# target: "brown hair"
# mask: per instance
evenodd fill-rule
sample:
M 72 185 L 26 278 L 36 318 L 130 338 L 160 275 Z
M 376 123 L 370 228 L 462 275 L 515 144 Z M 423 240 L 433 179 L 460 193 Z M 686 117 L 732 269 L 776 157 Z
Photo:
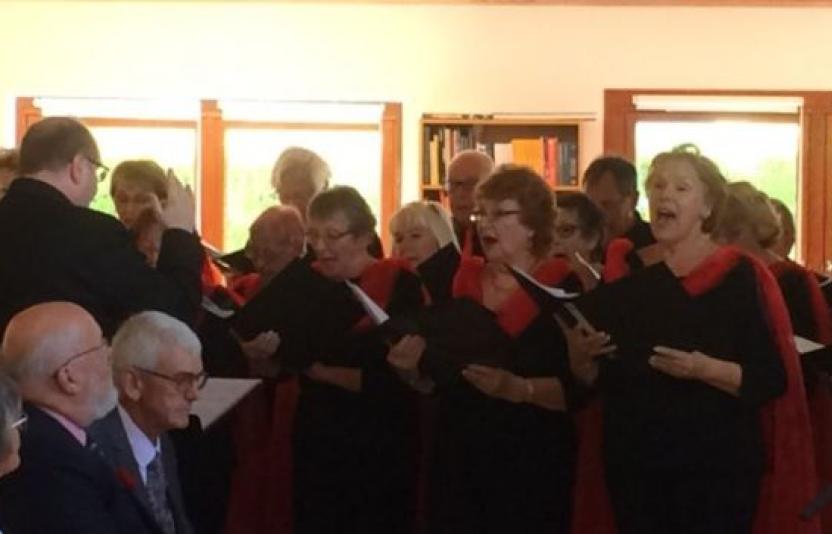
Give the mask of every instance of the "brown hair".
M 348 186 L 336 186 L 330 189 L 322 191 L 313 197 L 308 208 L 309 218 L 323 220 L 332 217 L 337 213 L 343 213 L 348 222 L 350 232 L 355 236 L 374 235 L 374 230 L 376 223 L 375 217 L 366 201 L 356 189 Z
M 18 152 L 14 149 L 0 149 L 0 170 L 5 169 L 10 170 L 11 172 L 16 174 L 18 171 L 19 161 L 19 157 Z
M 540 259 L 548 255 L 553 239 L 553 229 L 555 217 L 554 195 L 541 177 L 528 167 L 513 165 L 500 165 L 492 175 L 478 185 L 476 196 L 478 200 L 488 200 L 498 202 L 505 200 L 514 200 L 519 204 L 520 213 L 519 217 L 522 224 L 533 231 L 532 242 L 532 253 Z
M 720 239 L 730 242 L 736 241 L 744 229 L 748 229 L 757 244 L 764 249 L 770 248 L 777 242 L 781 234 L 781 229 L 777 214 L 767 195 L 758 190 L 748 182 L 743 181 L 727 184 L 729 194 L 714 232 Z
M 165 171 L 155 161 L 149 160 L 127 160 L 118 164 L 113 170 L 110 191 L 110 196 L 115 196 L 118 187 L 122 184 L 129 184 L 155 194 L 161 203 L 167 200 L 167 177 Z
M 76 156 L 80 155 L 97 161 L 99 157 L 98 149 L 94 139 L 88 129 L 81 123 L 75 119 L 67 117 L 48 117 L 37 122 L 28 129 L 21 142 L 19 156 L 19 173 L 25 175 L 30 175 L 44 170 L 55 171 L 60 167 L 70 163 Z
M 702 223 L 702 232 L 709 233 L 714 230 L 727 197 L 726 180 L 716 164 L 710 159 L 703 155 L 694 144 L 682 144 L 669 151 L 660 153 L 654 157 L 650 164 L 647 179 L 644 187 L 649 190 L 653 181 L 656 168 L 669 161 L 683 161 L 688 163 L 694 170 L 697 176 L 705 187 L 705 201 L 711 209 L 711 213 Z

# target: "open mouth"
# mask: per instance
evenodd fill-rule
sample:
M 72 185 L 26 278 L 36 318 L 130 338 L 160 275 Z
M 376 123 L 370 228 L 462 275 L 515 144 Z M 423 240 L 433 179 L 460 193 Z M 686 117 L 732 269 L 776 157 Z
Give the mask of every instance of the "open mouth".
M 485 236 L 481 236 L 481 241 L 484 247 L 485 246 L 492 246 L 498 243 L 498 239 L 494 236 L 486 235 Z
M 660 208 L 656 211 L 657 221 L 660 222 L 671 222 L 676 220 L 677 216 L 675 211 L 665 208 Z

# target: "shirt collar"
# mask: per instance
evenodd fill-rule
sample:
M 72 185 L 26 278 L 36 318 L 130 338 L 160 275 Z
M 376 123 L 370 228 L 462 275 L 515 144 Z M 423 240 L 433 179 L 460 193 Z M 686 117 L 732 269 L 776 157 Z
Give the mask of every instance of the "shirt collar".
M 81 445 L 85 447 L 87 442 L 87 435 L 84 429 L 63 415 L 55 411 L 45 407 L 39 406 L 41 410 L 54 419 L 66 429 Z
M 134 457 L 142 472 L 146 471 L 147 466 L 156 456 L 160 451 L 160 442 L 158 438 L 154 444 L 147 436 L 135 423 L 127 411 L 120 405 L 118 405 L 118 412 L 129 441 Z

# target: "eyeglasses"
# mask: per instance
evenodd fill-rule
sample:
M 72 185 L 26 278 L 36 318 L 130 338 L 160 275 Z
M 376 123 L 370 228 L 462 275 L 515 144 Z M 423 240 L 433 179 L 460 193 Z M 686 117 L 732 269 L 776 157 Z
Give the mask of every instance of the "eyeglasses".
M 471 222 L 476 223 L 488 222 L 495 223 L 499 220 L 512 215 L 517 215 L 522 212 L 519 210 L 498 210 L 492 213 L 487 213 L 483 211 L 476 211 L 471 214 L 470 218 Z
M 313 231 L 306 232 L 306 239 L 309 244 L 313 245 L 319 241 L 317 240 L 323 240 L 325 244 L 331 245 L 348 235 L 353 234 L 349 229 L 341 232 L 331 231 L 324 232 L 323 234 Z
M 572 237 L 578 229 L 577 225 L 569 224 L 564 224 L 560 225 L 555 225 L 554 229 L 556 234 L 559 238 L 566 239 Z
M 468 192 L 473 191 L 476 187 L 478 183 L 478 178 L 474 176 L 469 178 L 453 180 L 448 180 L 446 183 L 446 187 L 447 191 L 459 191 L 463 190 Z
M 75 360 L 80 358 L 84 356 L 95 352 L 103 348 L 107 347 L 107 340 L 102 339 L 101 343 L 93 347 L 89 348 L 77 353 L 72 354 L 67 360 L 56 369 L 55 374 L 56 374 L 63 368 L 67 366 Z
M 107 166 L 96 160 L 86 156 L 87 161 L 91 163 L 92 165 L 96 167 L 97 171 L 97 175 L 99 182 L 105 181 L 107 177 L 110 170 Z
M 28 415 L 24 414 L 11 424 L 11 429 L 18 429 L 19 432 L 23 432 L 25 430 L 28 419 Z
M 174 384 L 180 393 L 184 394 L 193 389 L 199 390 L 203 389 L 207 382 L 208 374 L 205 370 L 197 374 L 185 372 L 178 373 L 174 375 L 168 375 L 133 365 L 134 369 L 147 374 L 170 382 Z

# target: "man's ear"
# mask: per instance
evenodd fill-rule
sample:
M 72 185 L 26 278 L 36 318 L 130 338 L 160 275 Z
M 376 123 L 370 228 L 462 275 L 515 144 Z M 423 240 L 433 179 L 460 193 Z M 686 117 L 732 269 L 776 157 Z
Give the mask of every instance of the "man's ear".
M 74 396 L 78 394 L 82 389 L 82 385 L 72 373 L 70 366 L 65 365 L 57 370 L 54 376 L 58 388 L 67 395 Z
M 88 164 L 85 157 L 80 154 L 76 154 L 69 164 L 69 173 L 70 179 L 75 186 L 80 185 L 84 171 L 84 166 Z
M 131 370 L 126 371 L 120 371 L 117 378 L 120 391 L 121 394 L 132 401 L 137 402 L 141 397 L 144 387 L 144 383 L 137 373 Z

